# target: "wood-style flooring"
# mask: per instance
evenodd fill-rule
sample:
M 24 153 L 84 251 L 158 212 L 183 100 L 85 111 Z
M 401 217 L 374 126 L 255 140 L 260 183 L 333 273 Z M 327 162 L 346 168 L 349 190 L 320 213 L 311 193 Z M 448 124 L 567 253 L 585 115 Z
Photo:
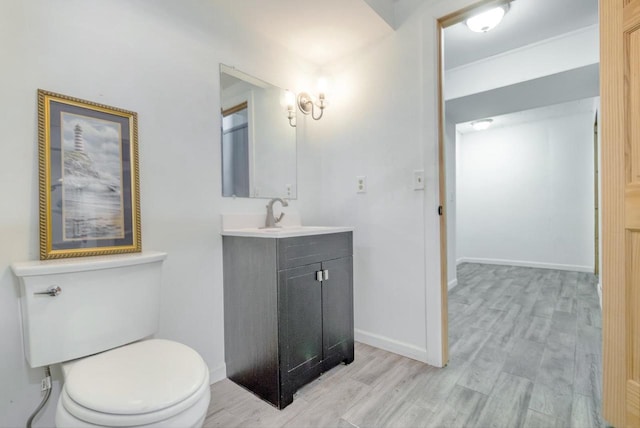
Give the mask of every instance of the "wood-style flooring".
M 351 365 L 336 367 L 299 391 L 291 405 L 281 412 L 227 379 L 211 386 L 212 398 L 204 427 L 509 427 L 569 427 L 584 428 L 605 426 L 601 416 L 601 316 L 594 275 L 584 273 L 528 268 L 474 264 L 463 264 L 458 267 L 458 286 L 449 293 L 449 327 L 450 361 L 446 368 L 440 369 L 356 342 L 356 359 Z

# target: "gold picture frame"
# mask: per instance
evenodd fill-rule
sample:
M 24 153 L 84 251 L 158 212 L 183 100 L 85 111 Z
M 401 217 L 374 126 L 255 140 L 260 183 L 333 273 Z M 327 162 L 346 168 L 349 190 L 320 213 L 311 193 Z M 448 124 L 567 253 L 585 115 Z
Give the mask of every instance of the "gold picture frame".
M 38 94 L 39 214 L 40 246 L 40 260 L 74 257 L 108 255 L 141 251 L 141 237 L 137 135 L 138 131 L 137 113 L 39 89 Z

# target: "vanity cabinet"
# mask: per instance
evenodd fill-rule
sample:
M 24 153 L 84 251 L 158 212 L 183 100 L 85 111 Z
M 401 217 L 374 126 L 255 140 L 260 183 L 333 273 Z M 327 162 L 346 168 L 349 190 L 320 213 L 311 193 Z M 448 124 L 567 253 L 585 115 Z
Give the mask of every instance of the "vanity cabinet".
M 297 389 L 316 378 L 323 372 L 341 363 L 352 363 L 354 356 L 353 318 L 353 284 L 352 231 L 327 234 L 282 238 L 223 236 L 224 270 L 225 356 L 228 378 L 250 390 L 281 409 L 290 404 Z

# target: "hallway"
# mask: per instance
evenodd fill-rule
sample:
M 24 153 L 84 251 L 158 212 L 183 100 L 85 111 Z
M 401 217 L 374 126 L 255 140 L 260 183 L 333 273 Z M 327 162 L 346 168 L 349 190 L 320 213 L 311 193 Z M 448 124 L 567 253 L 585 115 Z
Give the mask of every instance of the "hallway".
M 338 366 L 299 391 L 293 403 L 280 412 L 227 379 L 212 385 L 212 398 L 205 427 L 496 427 L 604 427 L 600 412 L 601 378 L 601 318 L 594 275 L 583 273 L 491 265 L 463 264 L 458 267 L 458 285 L 449 295 L 450 363 L 446 369 L 439 369 L 362 344 L 356 343 L 356 360 L 350 366 Z
M 493 419 L 497 426 L 514 426 L 506 421 L 516 422 L 513 418 L 502 419 L 503 415 L 513 414 L 518 407 L 527 409 L 526 426 L 563 426 L 586 427 L 603 425 L 600 411 L 602 366 L 601 349 L 601 315 L 596 287 L 596 279 L 592 274 L 541 269 L 475 264 L 463 264 L 458 267 L 458 285 L 449 295 L 451 365 L 469 365 L 458 380 L 457 384 L 489 396 L 483 415 L 495 410 Z M 478 420 L 478 426 L 485 426 L 489 420 Z

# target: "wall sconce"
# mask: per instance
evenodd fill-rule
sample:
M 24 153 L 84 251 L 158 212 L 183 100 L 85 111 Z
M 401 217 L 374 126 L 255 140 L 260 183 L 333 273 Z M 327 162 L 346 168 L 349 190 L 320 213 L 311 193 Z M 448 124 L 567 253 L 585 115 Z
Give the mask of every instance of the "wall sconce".
M 318 101 L 314 101 L 311 96 L 306 92 L 302 92 L 298 95 L 297 100 L 298 106 L 301 112 L 306 115 L 310 115 L 314 120 L 318 120 L 322 118 L 324 109 L 326 106 L 325 101 L 325 97 L 324 93 L 319 93 Z M 315 112 L 317 106 L 320 110 L 320 114 L 316 117 Z
M 318 88 L 319 94 L 316 102 L 309 93 L 305 92 L 299 93 L 297 99 L 298 106 L 301 112 L 306 115 L 310 115 L 314 120 L 318 120 L 322 118 L 324 110 L 326 107 L 325 95 L 328 84 L 326 79 L 323 78 L 318 81 Z M 316 107 L 320 109 L 320 112 L 317 118 L 315 113 Z
M 297 127 L 297 118 L 295 112 L 295 107 L 296 103 L 301 112 L 306 115 L 310 115 L 315 120 L 320 120 L 327 105 L 326 100 L 326 93 L 328 84 L 325 78 L 318 81 L 318 92 L 319 92 L 317 100 L 307 92 L 300 92 L 297 96 L 289 90 L 285 90 L 285 103 L 290 127 Z M 315 111 L 319 108 L 319 114 Z

